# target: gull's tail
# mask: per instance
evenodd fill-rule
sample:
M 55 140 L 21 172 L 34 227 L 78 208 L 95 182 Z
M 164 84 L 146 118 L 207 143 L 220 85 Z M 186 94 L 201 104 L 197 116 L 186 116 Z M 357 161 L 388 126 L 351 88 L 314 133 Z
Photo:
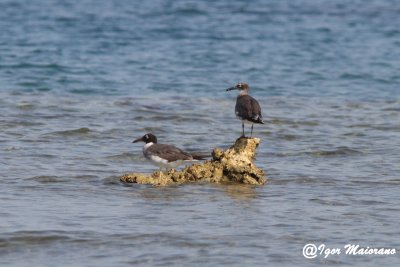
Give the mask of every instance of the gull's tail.
M 192 156 L 194 160 L 206 160 L 207 158 L 211 157 L 211 154 L 201 153 L 192 153 L 191 156 Z

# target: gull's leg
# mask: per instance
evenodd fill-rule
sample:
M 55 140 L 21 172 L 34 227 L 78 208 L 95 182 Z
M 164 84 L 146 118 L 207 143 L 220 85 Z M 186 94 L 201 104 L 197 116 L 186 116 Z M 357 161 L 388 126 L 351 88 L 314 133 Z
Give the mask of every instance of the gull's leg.
M 252 138 L 253 126 L 255 124 L 252 124 L 251 127 L 251 136 Z
M 242 122 L 242 137 L 245 137 L 244 130 L 244 122 Z

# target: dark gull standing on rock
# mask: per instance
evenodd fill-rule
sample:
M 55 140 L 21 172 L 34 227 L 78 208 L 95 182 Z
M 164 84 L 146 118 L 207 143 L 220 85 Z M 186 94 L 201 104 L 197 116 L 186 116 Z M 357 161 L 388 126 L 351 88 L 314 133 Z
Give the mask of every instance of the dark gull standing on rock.
M 244 123 L 248 123 L 251 124 L 251 137 L 253 130 L 253 124 L 255 123 L 260 124 L 264 124 L 261 112 L 261 108 L 257 100 L 252 97 L 248 94 L 250 89 L 247 83 L 239 83 L 233 87 L 226 89 L 226 91 L 235 90 L 239 90 L 239 94 L 237 98 L 235 109 L 235 113 L 238 119 L 242 120 L 242 136 L 245 137 L 244 130 Z

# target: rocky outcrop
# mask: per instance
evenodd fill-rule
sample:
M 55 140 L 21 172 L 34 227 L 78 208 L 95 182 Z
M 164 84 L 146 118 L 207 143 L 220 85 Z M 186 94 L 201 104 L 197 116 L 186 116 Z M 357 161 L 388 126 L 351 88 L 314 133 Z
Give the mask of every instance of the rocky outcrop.
M 260 138 L 250 138 L 242 137 L 237 139 L 234 145 L 225 151 L 217 148 L 212 151 L 212 159 L 201 163 L 191 165 L 180 171 L 172 170 L 165 172 L 156 171 L 149 175 L 138 173 L 131 173 L 123 175 L 120 180 L 124 182 L 131 183 L 147 184 L 164 186 L 174 184 L 179 184 L 191 182 L 231 183 L 236 183 L 257 185 L 261 185 L 265 184 L 266 180 L 264 171 L 256 167 L 253 162 L 256 155 L 256 150 L 260 142 Z

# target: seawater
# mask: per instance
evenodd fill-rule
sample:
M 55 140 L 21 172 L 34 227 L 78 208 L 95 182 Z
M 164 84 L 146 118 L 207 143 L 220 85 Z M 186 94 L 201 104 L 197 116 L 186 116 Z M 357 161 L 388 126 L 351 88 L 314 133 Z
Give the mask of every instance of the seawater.
M 368 1 L 351 0 L 325 1 L 72 1 L 3 1 L 0 6 L 0 266 L 261 266 L 319 266 L 324 263 L 333 266 L 398 266 L 399 255 L 336 255 L 306 259 L 301 253 L 305 244 L 312 243 L 334 249 L 350 244 L 373 248 L 399 248 L 400 122 L 400 31 L 399 2 L 390 0 Z M 183 185 L 163 188 L 119 183 L 119 176 L 127 172 L 150 172 L 155 169 L 143 159 L 141 146 L 130 142 L 148 132 L 154 132 L 162 143 L 172 143 L 188 151 L 210 152 L 214 147 L 227 148 L 241 133 L 241 126 L 234 116 L 235 93 L 223 90 L 239 82 L 249 82 L 253 96 L 260 102 L 266 124 L 254 126 L 254 135 L 262 138 L 255 163 L 266 171 L 268 180 L 266 186 L 256 187 L 241 185 Z

